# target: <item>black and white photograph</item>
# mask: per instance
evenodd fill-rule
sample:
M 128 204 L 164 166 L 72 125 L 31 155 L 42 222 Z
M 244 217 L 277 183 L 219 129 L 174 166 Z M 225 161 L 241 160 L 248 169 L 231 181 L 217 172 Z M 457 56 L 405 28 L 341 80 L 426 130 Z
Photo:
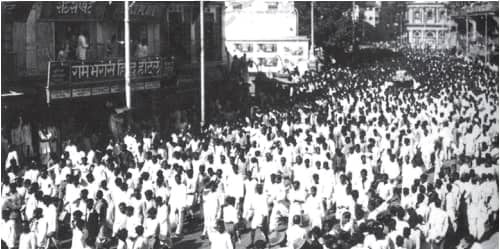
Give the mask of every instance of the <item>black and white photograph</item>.
M 1 37 L 1 210 L 0 229 L 1 249 L 494 249 L 499 248 L 499 3 L 495 1 L 290 1 L 286 0 L 168 1 L 20 1 L 0 0 Z

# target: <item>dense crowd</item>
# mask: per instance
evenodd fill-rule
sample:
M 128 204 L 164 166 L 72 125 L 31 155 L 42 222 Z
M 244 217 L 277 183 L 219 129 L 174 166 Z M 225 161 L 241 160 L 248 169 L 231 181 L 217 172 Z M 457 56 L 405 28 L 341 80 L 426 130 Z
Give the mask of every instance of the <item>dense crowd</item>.
M 303 76 L 303 82 L 288 90 L 292 100 L 281 106 L 270 101 L 252 108 L 251 114 L 225 122 L 207 124 L 201 132 L 190 130 L 188 125 L 164 138 L 156 132 L 131 130 L 117 141 L 111 139 L 105 147 L 83 149 L 70 142 L 61 153 L 51 153 L 50 140 L 40 153 L 45 159 L 19 162 L 17 149 L 12 147 L 9 151 L 2 180 L 2 243 L 8 248 L 35 249 L 59 242 L 61 231 L 71 230 L 71 249 L 95 248 L 146 249 L 175 247 L 174 241 L 185 233 L 184 225 L 198 222 L 194 216 L 201 214 L 203 221 L 202 237 L 210 239 L 211 247 L 218 249 L 242 247 L 241 237 L 249 231 L 251 247 L 262 248 L 278 246 L 290 248 L 406 248 L 496 248 L 498 241 L 498 74 L 480 65 L 445 56 L 408 53 L 404 56 L 353 67 L 330 67 L 317 74 Z M 405 68 L 422 86 L 418 89 L 385 88 L 395 71 Z M 266 240 L 255 239 L 258 230 Z

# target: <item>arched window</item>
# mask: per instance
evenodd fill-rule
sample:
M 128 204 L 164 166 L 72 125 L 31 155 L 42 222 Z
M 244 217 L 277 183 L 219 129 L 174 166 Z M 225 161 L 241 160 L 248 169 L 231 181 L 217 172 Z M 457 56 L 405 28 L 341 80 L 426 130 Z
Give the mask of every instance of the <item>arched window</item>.
M 426 38 L 430 39 L 434 38 L 435 34 L 434 36 L 434 32 L 430 31 L 429 30 L 426 34 Z
M 415 38 L 419 38 L 420 36 L 420 31 L 415 30 L 414 32 L 413 30 L 413 35 Z

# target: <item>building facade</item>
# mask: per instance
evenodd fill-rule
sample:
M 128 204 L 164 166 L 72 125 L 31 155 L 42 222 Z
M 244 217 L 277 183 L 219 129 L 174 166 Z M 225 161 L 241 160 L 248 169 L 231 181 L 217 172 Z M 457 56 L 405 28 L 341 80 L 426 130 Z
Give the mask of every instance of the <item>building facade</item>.
M 448 39 L 449 41 L 450 27 L 448 11 L 445 3 L 437 2 L 422 2 L 412 2 L 407 4 L 407 20 L 406 29 L 409 45 L 414 48 L 444 49 L 449 48 Z
M 40 2 L 34 3 L 11 2 L 2 4 L 2 54 L 8 55 L 2 59 L 2 70 L 8 77 L 3 78 L 2 84 L 8 84 L 12 80 L 30 77 L 49 78 L 49 82 L 36 82 L 37 86 L 52 82 L 51 87 L 62 83 L 66 96 L 70 86 L 83 86 L 82 82 L 109 86 L 110 78 L 123 76 L 122 65 L 112 70 L 108 65 L 109 75 L 103 71 L 91 72 L 100 69 L 92 65 L 103 65 L 103 62 L 120 63 L 124 55 L 124 44 L 123 3 L 113 2 Z M 200 33 L 199 16 L 199 3 L 181 2 L 135 2 L 130 8 L 130 36 L 132 60 L 147 60 L 159 63 L 167 70 L 172 70 L 173 64 L 181 73 L 190 74 L 190 68 L 199 68 Z M 205 34 L 206 60 L 209 65 L 221 64 L 224 56 L 222 19 L 224 7 L 222 2 L 207 2 L 205 6 Z M 83 35 L 87 44 L 85 61 L 77 57 L 76 50 Z M 174 77 L 174 72 L 162 71 L 160 77 L 164 79 Z M 145 53 L 137 54 L 137 47 L 143 43 L 147 46 Z M 61 69 L 53 68 L 63 61 L 64 71 L 67 75 L 63 76 Z M 14 18 L 22 11 L 26 18 Z M 78 80 L 78 85 L 68 84 Z M 75 70 L 74 76 L 67 70 Z M 72 65 L 83 66 L 77 69 Z
M 457 39 L 454 45 L 458 53 L 463 53 L 469 56 L 485 60 L 494 64 L 498 63 L 498 38 L 499 32 L 498 19 L 499 7 L 498 2 L 475 2 L 471 3 L 467 2 L 454 2 L 451 6 L 451 17 L 456 24 L 456 28 L 453 30 L 456 34 Z
M 378 1 L 374 1 L 376 2 L 366 2 L 363 7 L 358 6 L 360 5 L 355 5 L 354 10 L 355 16 L 355 20 L 358 20 L 360 16 L 362 16 L 364 22 L 369 24 L 373 27 L 376 27 L 380 22 L 380 9 L 382 5 L 382 2 Z
M 297 35 L 298 31 L 298 15 L 293 2 L 280 0 L 271 2 L 259 1 L 225 1 L 226 9 L 224 21 L 226 43 L 226 47 L 230 55 L 240 57 L 246 55 L 247 60 L 253 62 L 249 69 L 250 73 L 261 72 L 273 74 L 283 71 L 285 68 L 291 70 L 303 62 L 307 63 L 309 47 L 308 39 Z
M 15 102 L 22 97 L 6 95 L 14 90 L 22 96 L 29 92 L 37 97 L 26 98 L 27 103 L 7 105 L 15 113 L 31 110 L 40 116 L 47 110 L 53 113 L 64 109 L 72 115 L 89 112 L 94 106 L 96 110 L 102 109 L 107 102 L 113 102 L 115 106 L 124 106 L 124 2 L 65 2 L 2 2 L 2 99 L 4 103 Z M 199 2 L 132 2 L 129 9 L 130 21 L 131 65 L 131 84 L 133 92 L 133 106 L 147 110 L 160 107 L 171 108 L 171 103 L 180 104 L 179 99 L 187 103 L 198 101 L 200 61 L 200 7 Z M 208 88 L 213 82 L 221 81 L 220 65 L 224 65 L 223 60 L 225 56 L 223 28 L 224 2 L 205 2 L 204 8 L 206 84 Z M 85 60 L 79 56 L 79 46 L 86 43 Z M 44 111 L 38 111 L 43 107 Z

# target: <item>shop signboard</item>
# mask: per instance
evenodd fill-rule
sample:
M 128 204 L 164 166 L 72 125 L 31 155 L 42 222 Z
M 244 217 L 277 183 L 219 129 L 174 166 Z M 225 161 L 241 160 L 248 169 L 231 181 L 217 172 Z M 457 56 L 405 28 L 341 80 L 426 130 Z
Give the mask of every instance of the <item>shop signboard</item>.
M 119 93 L 124 91 L 124 86 L 121 84 L 114 84 L 116 85 L 112 85 L 110 91 L 110 93 Z
M 71 98 L 71 90 L 67 89 L 62 89 L 64 90 L 55 90 L 51 91 L 51 99 L 58 99 Z
M 91 88 L 79 88 L 75 89 L 72 89 L 72 97 L 82 97 L 91 96 Z
M 149 90 L 150 89 L 157 89 L 161 87 L 160 81 L 152 81 L 148 82 L 145 82 L 145 89 Z
M 93 87 L 91 93 L 92 96 L 105 95 L 110 93 L 110 87 L 108 86 L 101 86 L 97 87 Z
M 125 64 L 122 59 L 92 62 L 68 62 L 50 61 L 49 66 L 48 85 L 50 99 L 61 99 L 75 97 L 94 96 L 124 92 L 124 84 Z M 154 57 L 131 61 L 131 87 L 133 91 L 138 91 L 161 88 L 161 80 L 174 76 L 174 62 L 162 58 Z
M 135 82 L 131 83 L 131 88 L 133 91 L 144 90 L 144 82 Z
M 164 7 L 155 3 L 149 2 L 136 2 L 129 8 L 129 17 L 131 22 L 149 22 L 158 23 L 162 21 Z M 119 21 L 123 21 L 124 15 L 124 9 L 123 4 L 119 4 L 114 6 L 112 16 L 114 20 Z
M 42 4 L 42 9 L 40 17 L 40 21 L 81 21 L 85 22 L 102 20 L 104 15 L 106 6 L 104 2 L 99 3 L 87 1 L 61 1 L 57 2 L 51 2 Z
M 55 86 L 61 84 L 76 84 L 99 83 L 122 81 L 124 79 L 125 71 L 125 61 L 121 60 L 116 60 L 89 62 L 61 62 L 55 61 L 50 63 L 49 86 Z M 173 62 L 164 59 L 156 58 L 145 58 L 147 59 L 132 60 L 130 64 L 130 75 L 132 80 L 136 79 L 159 78 L 173 76 Z

